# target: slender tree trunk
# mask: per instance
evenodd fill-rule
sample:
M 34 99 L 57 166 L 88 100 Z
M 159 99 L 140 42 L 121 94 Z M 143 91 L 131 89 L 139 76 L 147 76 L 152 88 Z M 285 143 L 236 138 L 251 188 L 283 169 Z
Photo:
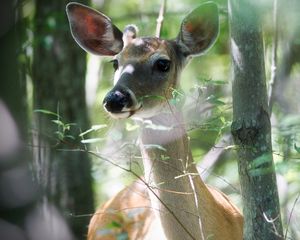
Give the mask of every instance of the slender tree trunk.
M 22 71 L 22 66 L 18 59 L 22 51 L 22 41 L 24 38 L 24 21 L 19 17 L 21 9 L 17 4 L 21 5 L 21 1 L 16 1 L 12 2 L 7 0 L 2 3 L 0 14 L 0 56 L 1 78 L 0 97 L 5 103 L 11 112 L 18 125 L 20 128 L 22 136 L 26 136 L 27 126 L 27 112 L 26 84 L 25 75 Z
M 87 231 L 87 226 L 89 221 L 89 217 L 72 217 L 71 214 L 77 215 L 93 213 L 93 197 L 90 159 L 87 154 L 76 151 L 67 151 L 76 149 L 80 143 L 78 136 L 81 130 L 85 130 L 89 128 L 85 98 L 85 86 L 86 58 L 82 51 L 74 42 L 71 38 L 65 12 L 65 7 L 68 1 L 56 0 L 51 1 L 36 1 L 34 56 L 33 67 L 34 99 L 34 109 L 43 109 L 57 113 L 61 116 L 61 121 L 65 123 L 75 123 L 64 134 L 74 136 L 76 139 L 63 136 L 62 141 L 52 140 L 60 126 L 50 121 L 58 118 L 47 115 L 39 114 L 35 114 L 38 133 L 37 139 L 34 145 L 38 146 L 35 153 L 35 162 L 36 176 L 39 182 L 43 185 L 45 198 L 44 201 L 54 201 L 60 209 L 66 216 L 75 235 L 79 239 L 83 239 Z
M 266 80 L 265 74 L 263 42 L 258 7 L 254 5 L 252 1 L 242 0 L 229 0 L 229 22 L 231 30 L 231 45 L 234 75 L 233 88 L 233 114 L 232 133 L 237 149 L 239 171 L 243 201 L 245 222 L 244 227 L 244 239 L 249 240 L 260 239 L 267 240 L 282 239 L 283 234 L 280 213 L 279 201 L 276 182 L 276 178 L 272 155 L 271 130 L 267 101 Z
M 27 144 L 27 136 L 28 132 L 27 123 L 27 105 L 24 64 L 20 59 L 24 59 L 24 50 L 23 48 L 26 36 L 25 31 L 25 20 L 22 14 L 22 8 L 25 1 L 19 0 L 15 1 L 7 0 L 1 1 L 0 16 L 0 64 L 1 68 L 0 95 L 0 189 L 0 239 L 7 240 L 35 239 L 52 240 L 73 240 L 69 230 L 61 216 L 53 206 L 49 205 L 45 205 L 41 206 L 38 201 L 39 195 L 38 187 L 32 180 L 32 175 L 29 166 L 32 162 Z M 53 232 L 52 225 L 59 225 L 59 231 Z M 44 217 L 41 213 L 47 211 L 47 217 Z
M 1 3 L 0 16 L 0 64 L 1 68 L 0 87 L 0 183 L 0 191 L 1 195 L 0 200 L 0 240 L 4 236 L 11 236 L 11 226 L 16 227 L 16 234 L 20 234 L 21 227 L 24 220 L 36 199 L 36 192 L 32 191 L 34 188 L 28 168 L 28 155 L 23 145 L 26 141 L 27 122 L 26 101 L 26 93 L 25 76 L 21 70 L 21 65 L 18 59 L 21 54 L 22 48 L 22 40 L 24 37 L 24 21 L 20 14 L 20 7 L 17 5 L 22 1 L 10 1 L 8 0 Z M 15 226 L 19 226 L 20 230 Z

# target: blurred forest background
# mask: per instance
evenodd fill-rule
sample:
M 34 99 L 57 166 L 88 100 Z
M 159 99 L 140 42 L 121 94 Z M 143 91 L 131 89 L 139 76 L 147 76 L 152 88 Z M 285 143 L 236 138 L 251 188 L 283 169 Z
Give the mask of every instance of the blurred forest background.
M 1 214 L 0 231 L 4 227 L 22 235 L 22 227 L 18 230 L 1 220 L 7 220 L 17 226 L 24 226 L 24 216 L 28 212 L 42 220 L 38 221 L 31 220 L 26 226 L 27 231 L 38 229 L 32 233 L 32 239 L 45 239 L 46 232 L 52 234 L 50 239 L 83 239 L 86 233 L 89 220 L 95 208 L 108 199 L 133 180 L 133 176 L 119 167 L 128 167 L 129 162 L 137 173 L 143 174 L 137 144 L 138 126 L 131 120 L 116 121 L 109 118 L 101 106 L 102 99 L 112 86 L 113 70 L 110 58 L 87 55 L 72 39 L 65 11 L 67 0 L 38 1 L 28 0 L 6 0 L 0 3 L 0 65 L 1 69 L 0 96 L 0 159 L 7 155 L 4 150 L 14 143 L 13 137 L 22 139 L 10 156 L 13 161 L 0 161 Z M 271 105 L 272 141 L 283 223 L 287 239 L 300 239 L 300 142 L 300 23 L 299 18 L 300 4 L 298 0 L 279 1 L 274 21 L 274 0 L 259 1 L 263 17 L 260 22 L 263 26 L 267 83 Z M 231 86 L 232 74 L 228 20 L 227 1 L 217 0 L 220 11 L 220 35 L 215 45 L 206 55 L 193 59 L 181 76 L 181 88 L 172 99 L 182 105 L 194 157 L 206 182 L 221 189 L 242 209 L 235 149 L 230 133 L 232 118 L 232 97 Z M 83 0 L 78 2 L 94 7 L 109 16 L 120 29 L 131 23 L 137 24 L 141 36 L 154 35 L 161 1 L 131 0 Z M 168 0 L 161 37 L 167 39 L 176 38 L 182 18 L 203 1 L 193 0 L 172 1 Z M 9 111 L 20 131 L 14 135 L 16 129 L 8 113 Z M 10 175 L 5 175 L 8 168 L 12 171 Z

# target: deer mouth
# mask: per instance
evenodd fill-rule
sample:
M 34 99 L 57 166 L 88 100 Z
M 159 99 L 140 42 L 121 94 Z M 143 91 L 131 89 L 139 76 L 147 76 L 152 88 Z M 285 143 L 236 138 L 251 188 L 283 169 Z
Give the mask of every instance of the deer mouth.
M 140 103 L 141 104 L 137 104 L 137 106 L 130 108 L 127 109 L 126 107 L 124 108 L 120 111 L 108 111 L 104 104 L 104 109 L 108 112 L 111 117 L 115 119 L 122 119 L 129 118 L 136 114 L 136 113 L 142 109 L 142 104 Z

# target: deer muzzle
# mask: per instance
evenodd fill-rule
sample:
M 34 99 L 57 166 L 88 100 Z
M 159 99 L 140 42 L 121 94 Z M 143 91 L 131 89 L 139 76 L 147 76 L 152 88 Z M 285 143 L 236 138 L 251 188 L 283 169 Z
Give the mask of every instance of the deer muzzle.
M 104 97 L 103 104 L 105 110 L 114 118 L 127 118 L 133 115 L 138 110 L 141 108 L 141 104 L 138 104 L 137 100 L 135 96 L 130 89 L 118 86 L 114 88 Z

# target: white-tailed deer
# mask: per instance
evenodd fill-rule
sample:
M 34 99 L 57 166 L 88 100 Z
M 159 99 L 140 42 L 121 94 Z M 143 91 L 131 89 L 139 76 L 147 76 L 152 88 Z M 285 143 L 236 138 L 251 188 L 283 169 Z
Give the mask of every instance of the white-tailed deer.
M 213 3 L 206 3 L 197 8 L 185 17 L 181 25 L 177 38 L 173 40 L 165 40 L 153 37 L 137 37 L 136 28 L 130 24 L 123 33 L 103 14 L 83 5 L 71 2 L 67 7 L 67 12 L 73 37 L 84 50 L 98 55 L 113 56 L 113 65 L 115 69 L 114 86 L 104 99 L 103 104 L 107 112 L 115 119 L 134 117 L 141 119 L 149 125 L 141 128 L 140 143 L 145 175 L 144 180 L 149 184 L 148 188 L 139 180 L 123 190 L 99 209 L 90 222 L 88 237 L 89 240 L 117 239 L 116 234 L 125 233 L 129 239 L 160 239 L 178 240 L 199 239 L 204 240 L 208 239 L 227 240 L 242 239 L 243 225 L 243 218 L 239 211 L 224 194 L 204 184 L 198 173 L 192 157 L 188 139 L 181 113 L 168 100 L 172 98 L 172 92 L 178 87 L 180 72 L 192 56 L 200 55 L 213 45 L 217 37 L 219 26 L 217 6 Z M 123 223 L 117 233 L 106 226 L 113 222 Z M 141 210 L 135 214 L 129 214 L 133 210 Z M 159 231 L 155 237 L 155 230 Z

